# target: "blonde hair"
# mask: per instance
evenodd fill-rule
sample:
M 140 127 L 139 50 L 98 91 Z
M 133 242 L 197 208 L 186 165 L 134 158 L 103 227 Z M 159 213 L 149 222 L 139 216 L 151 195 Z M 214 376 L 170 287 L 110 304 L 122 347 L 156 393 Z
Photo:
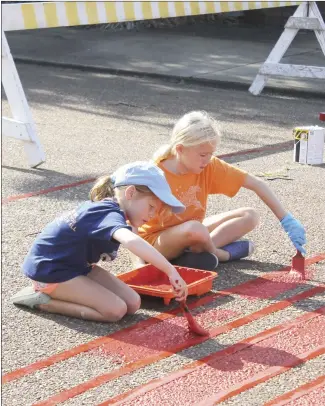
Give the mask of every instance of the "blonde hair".
M 114 188 L 114 184 L 111 175 L 106 175 L 98 178 L 95 183 L 91 190 L 89 195 L 91 201 L 100 201 L 106 198 L 111 198 L 115 196 Z M 139 193 L 150 194 L 154 194 L 147 186 L 139 185 L 133 185 Z M 126 187 L 130 185 L 120 186 L 115 189 L 121 189 Z
M 186 114 L 179 119 L 174 126 L 169 143 L 162 146 L 153 154 L 153 159 L 157 164 L 171 155 L 175 155 L 176 151 L 176 146 L 180 144 L 186 147 L 195 146 L 207 142 L 215 142 L 219 144 L 221 135 L 217 121 L 212 118 L 206 111 L 193 111 Z

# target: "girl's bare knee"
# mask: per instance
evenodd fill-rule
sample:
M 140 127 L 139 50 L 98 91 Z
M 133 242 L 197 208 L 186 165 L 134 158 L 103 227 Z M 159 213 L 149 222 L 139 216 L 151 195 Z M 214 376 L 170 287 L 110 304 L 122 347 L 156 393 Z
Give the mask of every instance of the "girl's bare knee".
M 125 302 L 121 300 L 121 302 L 113 308 L 109 305 L 108 304 L 107 309 L 101 310 L 100 312 L 103 317 L 103 321 L 111 322 L 115 322 L 120 320 L 124 317 L 128 310 L 127 306 Z
M 260 219 L 259 213 L 255 209 L 251 208 L 246 208 L 245 211 L 245 215 L 252 229 L 253 229 L 259 225 Z
M 141 305 L 141 297 L 135 292 L 134 291 L 135 295 L 133 295 L 132 299 L 128 300 L 127 303 L 127 313 L 129 314 L 133 314 L 137 312 L 140 309 Z
M 209 235 L 208 229 L 201 223 L 199 221 L 191 220 L 186 223 L 187 228 L 186 229 L 186 235 L 188 240 L 190 244 L 201 242 L 205 240 Z

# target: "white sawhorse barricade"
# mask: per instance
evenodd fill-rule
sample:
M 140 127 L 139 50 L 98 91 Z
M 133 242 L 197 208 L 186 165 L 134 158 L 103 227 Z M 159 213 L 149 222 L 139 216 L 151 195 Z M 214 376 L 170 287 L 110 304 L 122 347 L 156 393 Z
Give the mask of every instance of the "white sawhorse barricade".
M 13 115 L 13 119 L 2 117 L 2 135 L 19 139 L 24 142 L 25 149 L 30 167 L 36 167 L 45 161 L 45 157 L 19 77 L 6 38 L 4 31 L 83 25 L 131 21 L 186 16 L 287 6 L 300 4 L 302 1 L 236 1 L 159 1 L 81 2 L 68 1 L 60 2 L 6 4 L 2 5 L 3 26 L 2 37 L 2 82 Z M 300 28 L 314 30 L 325 56 L 324 23 L 315 2 L 305 2 L 298 7 L 293 17 L 289 19 L 284 32 L 265 63 L 260 70 L 250 89 L 253 94 L 259 94 L 265 85 L 268 75 L 275 75 L 325 78 L 325 69 L 320 67 L 312 67 L 296 65 L 284 65 L 278 63 L 288 48 Z
M 296 11 L 286 24 L 285 29 L 281 36 L 266 60 L 260 69 L 249 90 L 252 94 L 256 95 L 260 94 L 264 87 L 268 77 L 273 75 L 278 76 L 310 78 L 325 79 L 325 67 L 284 64 L 278 63 L 282 58 L 300 29 L 313 30 L 325 57 L 325 24 L 315 2 L 305 2 L 298 7 Z
M 2 83 L 12 112 L 13 118 L 2 117 L 2 135 L 12 137 L 20 140 L 24 142 L 24 148 L 27 156 L 28 162 L 31 167 L 36 167 L 44 162 L 45 162 L 45 155 L 36 132 L 36 128 L 29 108 L 23 88 L 21 84 L 17 70 L 13 60 L 5 34 L 2 31 Z

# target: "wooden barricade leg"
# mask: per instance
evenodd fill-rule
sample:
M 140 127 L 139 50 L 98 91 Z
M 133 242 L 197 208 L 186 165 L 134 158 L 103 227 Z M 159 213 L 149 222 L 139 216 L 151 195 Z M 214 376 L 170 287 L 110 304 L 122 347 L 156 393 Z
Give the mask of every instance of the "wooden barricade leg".
M 279 62 L 287 50 L 300 28 L 301 29 L 313 30 L 325 56 L 325 25 L 317 6 L 316 2 L 304 2 L 298 7 L 296 11 L 286 24 L 285 29 L 263 65 L 260 68 L 258 73 L 249 89 L 252 94 L 259 95 L 263 89 L 269 76 L 273 75 L 278 76 L 312 78 L 325 79 L 325 68 L 316 66 L 310 66 L 287 64 L 280 64 Z
M 2 82 L 13 117 L 13 119 L 2 117 L 2 135 L 18 139 L 23 141 L 25 152 L 27 156 L 28 162 L 31 167 L 36 167 L 45 162 L 45 155 L 38 137 L 36 133 L 36 129 L 28 104 L 15 64 L 13 60 L 7 40 L 4 32 L 2 30 Z

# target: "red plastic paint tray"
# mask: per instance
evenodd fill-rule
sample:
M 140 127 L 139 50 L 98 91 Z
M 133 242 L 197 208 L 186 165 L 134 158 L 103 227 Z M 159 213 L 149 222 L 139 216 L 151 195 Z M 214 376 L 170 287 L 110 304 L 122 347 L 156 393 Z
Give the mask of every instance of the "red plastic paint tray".
M 175 295 L 173 291 L 167 275 L 152 265 L 148 264 L 137 269 L 118 275 L 118 278 L 123 281 L 140 294 L 163 298 L 166 305 L 168 305 L 171 299 L 175 297 Z M 198 296 L 208 292 L 212 289 L 213 280 L 218 276 L 216 272 L 207 271 L 184 267 L 175 266 L 180 275 L 188 285 L 188 294 Z

